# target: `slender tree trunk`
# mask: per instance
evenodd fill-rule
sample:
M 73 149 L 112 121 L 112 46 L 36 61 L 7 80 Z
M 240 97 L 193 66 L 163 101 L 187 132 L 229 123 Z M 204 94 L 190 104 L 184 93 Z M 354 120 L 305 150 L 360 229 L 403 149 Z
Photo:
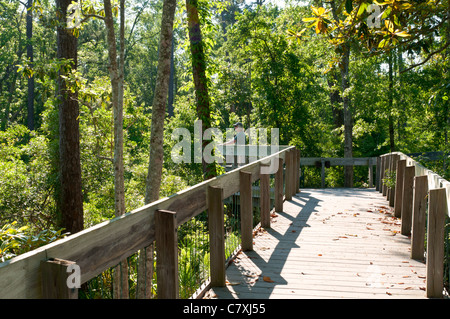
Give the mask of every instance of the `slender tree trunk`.
M 393 67 L 392 54 L 390 51 L 389 56 L 388 64 L 389 70 L 388 69 L 389 83 L 388 104 L 388 111 L 389 129 L 390 149 L 391 153 L 395 151 L 394 128 L 393 113 L 393 98 L 394 94 L 393 89 L 394 91 L 393 74 Z
M 149 203 L 159 199 L 163 161 L 163 139 L 164 121 L 168 96 L 168 92 L 170 73 L 170 66 L 172 46 L 173 28 L 173 23 L 176 6 L 176 0 L 165 0 L 163 6 L 159 51 L 156 85 L 154 94 L 152 110 L 151 136 L 150 145 L 150 155 L 148 171 L 146 182 L 145 203 Z
M 353 141 L 352 133 L 353 127 L 353 122 L 351 108 L 350 103 L 350 99 L 346 91 L 349 87 L 349 69 L 350 47 L 348 43 L 344 43 L 343 48 L 344 52 L 340 60 L 341 66 L 340 68 L 343 108 L 344 136 L 344 157 L 349 158 L 353 157 L 353 149 L 352 145 Z M 353 166 L 344 166 L 344 187 L 353 187 Z M 339 21 L 335 1 L 329 2 L 331 7 L 332 14 L 335 21 Z
M 352 115 L 350 104 L 350 99 L 346 91 L 349 87 L 349 63 L 350 49 L 349 45 L 345 45 L 345 51 L 341 61 L 342 65 L 341 72 L 341 79 L 343 107 L 344 125 L 344 157 L 349 158 L 353 157 L 353 152 L 352 144 L 353 140 L 352 135 L 353 124 Z M 344 166 L 344 187 L 353 187 L 353 166 Z
M 77 92 L 73 93 L 68 88 L 61 69 L 58 80 L 57 96 L 59 100 L 59 129 L 60 181 L 61 185 L 60 194 L 61 226 L 71 233 L 75 233 L 83 229 L 83 204 L 81 174 L 79 132 L 79 106 L 77 98 Z M 60 18 L 60 23 L 57 29 L 57 55 L 58 59 L 70 59 L 72 62 L 72 69 L 76 69 L 77 65 L 77 38 L 65 27 L 66 21 L 67 7 L 73 0 L 56 0 L 58 15 Z
M 109 68 L 112 90 L 112 102 L 114 117 L 114 165 L 115 187 L 115 215 L 119 216 L 125 213 L 124 188 L 123 165 L 123 80 L 121 77 L 117 60 L 116 39 L 114 28 L 114 23 L 112 14 L 111 1 L 109 0 L 104 0 L 105 16 L 105 23 L 107 31 L 107 37 L 109 57 L 110 64 Z
M 399 90 L 398 99 L 398 107 L 399 115 L 397 121 L 397 141 L 400 143 L 403 137 L 403 131 L 404 123 L 402 122 L 405 115 L 405 105 L 402 96 L 403 83 L 404 84 L 402 72 L 404 68 L 403 57 L 403 51 L 402 47 L 399 47 L 398 50 L 398 79 L 399 83 L 398 86 Z
M 343 111 L 341 107 L 339 105 L 343 103 L 340 93 L 338 88 L 333 88 L 338 81 L 338 78 L 336 72 L 332 71 L 330 75 L 333 78 L 328 78 L 327 80 L 328 86 L 330 89 L 330 93 L 329 93 L 334 123 L 336 128 L 342 127 L 343 123 Z
M 444 141 L 445 145 L 444 146 L 443 169 L 444 173 L 447 171 L 448 163 L 448 155 L 449 149 L 448 136 L 448 132 L 450 125 L 450 117 L 449 102 L 448 99 L 445 103 L 445 122 Z M 444 61 L 446 67 L 445 68 L 444 76 L 446 76 L 447 82 L 450 77 L 449 64 L 450 50 L 450 46 L 448 46 L 445 52 L 445 56 Z M 448 1 L 447 10 L 447 18 L 446 39 L 446 44 L 450 43 L 450 1 Z
M 197 103 L 197 114 L 202 123 L 202 134 L 207 129 L 211 127 L 210 108 L 210 100 L 208 90 L 206 74 L 206 64 L 203 47 L 202 37 L 198 12 L 198 0 L 186 0 L 186 4 L 188 25 L 193 73 L 193 77 Z M 215 166 L 214 164 L 208 165 L 202 155 L 202 162 L 204 177 L 208 179 L 216 175 Z M 203 140 L 202 150 L 209 144 L 209 140 Z
M 163 6 L 160 38 L 158 63 L 156 83 L 153 100 L 151 130 L 150 150 L 148 172 L 146 180 L 145 201 L 146 204 L 150 203 L 159 199 L 161 183 L 163 162 L 163 138 L 164 122 L 168 97 L 172 51 L 173 45 L 173 26 L 176 7 L 176 0 L 165 0 Z M 138 287 L 137 298 L 150 298 L 153 274 L 153 245 L 141 250 L 139 257 L 138 278 Z
M 33 15 L 32 8 L 33 0 L 28 0 L 26 8 L 27 8 L 27 16 L 26 20 L 27 26 L 26 25 L 27 45 L 27 58 L 29 62 L 31 67 L 32 67 L 34 60 L 34 56 L 32 40 L 33 30 Z M 34 76 L 28 77 L 28 85 L 27 108 L 27 125 L 29 130 L 34 130 L 34 89 L 35 85 Z
M 174 59 L 174 38 L 172 38 L 172 50 L 171 54 L 170 73 L 169 85 L 168 100 L 168 105 L 167 109 L 168 113 L 168 117 L 170 117 L 174 116 L 174 83 L 175 72 Z
M 120 15 L 121 19 L 120 26 L 120 63 L 118 64 L 117 60 L 116 39 L 113 20 L 111 2 L 110 0 L 104 0 L 105 24 L 107 31 L 107 37 L 109 57 L 110 64 L 109 68 L 112 90 L 112 101 L 114 117 L 114 162 L 115 216 L 122 216 L 125 212 L 124 170 L 123 153 L 123 108 L 124 80 L 123 82 L 124 62 L 124 0 L 120 0 Z M 126 258 L 116 268 L 114 279 L 114 298 L 128 298 L 129 294 L 128 283 L 128 266 Z

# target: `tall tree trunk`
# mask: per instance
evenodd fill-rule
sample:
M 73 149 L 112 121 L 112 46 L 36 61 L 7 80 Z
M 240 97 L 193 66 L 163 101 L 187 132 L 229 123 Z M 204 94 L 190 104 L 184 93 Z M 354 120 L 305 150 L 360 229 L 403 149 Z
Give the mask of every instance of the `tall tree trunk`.
M 148 171 L 146 182 L 145 203 L 149 203 L 159 199 L 163 161 L 163 139 L 164 121 L 168 96 L 168 92 L 170 73 L 170 66 L 172 46 L 173 28 L 174 15 L 176 7 L 176 0 L 165 0 L 163 6 L 159 51 L 156 85 L 154 95 L 152 109 L 151 135 L 150 146 L 150 155 Z
M 330 101 L 332 110 L 333 120 L 336 128 L 340 128 L 343 124 L 343 111 L 341 107 L 339 105 L 343 103 L 341 95 L 338 88 L 333 88 L 338 82 L 338 78 L 337 74 L 334 70 L 328 74 L 333 77 L 331 78 L 327 78 L 328 88 L 329 86 L 330 91 L 329 95 L 330 97 Z
M 398 62 L 398 83 L 399 93 L 397 102 L 399 114 L 397 121 L 397 139 L 398 143 L 402 141 L 403 135 L 403 129 L 405 125 L 404 121 L 403 123 L 403 119 L 405 116 L 406 110 L 404 102 L 402 96 L 402 91 L 404 83 L 402 74 L 404 68 L 403 57 L 403 48 L 399 47 L 397 52 Z
M 34 56 L 32 40 L 33 30 L 33 15 L 32 8 L 33 0 L 28 0 L 26 8 L 27 8 L 26 28 L 27 44 L 27 58 L 29 62 L 31 67 L 32 67 L 34 60 Z M 28 85 L 27 108 L 27 126 L 29 130 L 34 130 L 34 90 L 35 86 L 34 77 L 33 75 L 28 78 Z
M 350 47 L 347 43 L 345 46 L 345 51 L 342 57 L 341 64 L 342 62 L 341 73 L 341 79 L 343 107 L 344 125 L 344 158 L 349 158 L 353 157 L 353 151 L 352 144 L 353 140 L 352 135 L 353 124 L 352 115 L 350 104 L 350 99 L 346 91 L 349 87 L 349 65 Z M 353 166 L 344 166 L 344 187 L 353 187 Z
M 388 111 L 389 117 L 388 115 L 389 127 L 390 152 L 394 152 L 395 150 L 394 130 L 393 111 L 393 100 L 394 94 L 393 89 L 394 91 L 393 74 L 393 69 L 392 52 L 389 52 L 388 69 L 389 82 L 388 103 Z
M 197 114 L 202 123 L 202 134 L 207 129 L 211 127 L 210 108 L 210 102 L 207 83 L 206 72 L 206 64 L 203 47 L 202 37 L 198 12 L 198 0 L 186 0 L 186 5 L 188 25 L 193 73 L 193 77 L 197 104 Z M 207 164 L 202 155 L 202 163 L 205 180 L 206 179 L 216 176 L 215 166 L 214 163 L 210 165 Z M 203 140 L 202 151 L 210 141 L 206 140 Z
M 65 75 L 61 69 L 58 80 L 57 96 L 59 100 L 59 127 L 60 181 L 61 185 L 60 194 L 61 226 L 71 233 L 75 233 L 83 229 L 83 205 L 80 156 L 80 143 L 79 124 L 78 120 L 79 114 L 79 106 L 77 98 L 77 93 L 72 93 L 63 77 Z M 57 9 L 60 22 L 57 28 L 57 55 L 58 59 L 70 59 L 72 62 L 72 69 L 77 69 L 77 38 L 73 35 L 71 31 L 66 29 L 66 21 L 67 7 L 74 0 L 56 0 Z
M 120 50 L 119 65 L 117 61 L 116 38 L 115 33 L 111 2 L 110 0 L 104 0 L 105 24 L 107 31 L 107 37 L 109 58 L 110 64 L 109 68 L 112 90 L 112 101 L 114 117 L 114 164 L 115 216 L 122 216 L 125 212 L 124 170 L 123 153 L 123 113 L 124 75 L 124 21 L 125 13 L 124 0 L 120 0 L 120 15 L 121 19 L 120 26 Z M 129 294 L 128 283 L 128 269 L 127 260 L 125 259 L 115 268 L 121 271 L 115 271 L 114 282 L 114 298 L 128 298 Z
M 448 132 L 450 125 L 450 116 L 449 103 L 447 99 L 445 106 L 446 121 L 445 132 L 445 145 L 444 152 L 443 169 L 445 173 L 447 170 L 448 163 L 448 159 L 447 159 L 449 151 L 448 136 Z M 449 44 L 450 42 L 450 1 L 448 1 L 447 10 L 447 18 L 446 39 L 446 43 Z M 448 80 L 450 77 L 449 64 L 450 50 L 450 46 L 448 46 L 445 53 L 445 59 L 447 67 L 445 68 L 446 72 L 446 76 Z
M 170 71 L 169 87 L 168 96 L 168 105 L 167 109 L 168 113 L 168 117 L 170 117 L 174 116 L 174 88 L 175 83 L 174 82 L 175 73 L 174 58 L 174 38 L 172 38 L 172 50 L 171 54 Z
M 150 203 L 159 199 L 161 183 L 163 162 L 163 137 L 164 123 L 169 86 L 173 38 L 173 26 L 176 7 L 176 0 L 164 0 L 161 25 L 161 31 L 160 36 L 157 75 L 152 108 L 151 136 L 150 145 L 150 150 L 148 172 L 146 180 L 145 201 L 146 204 Z M 151 298 L 153 270 L 153 245 L 141 250 L 139 257 L 138 278 L 138 287 L 137 298 Z
M 112 13 L 111 0 L 104 0 L 105 18 L 105 23 L 107 31 L 107 36 L 109 59 L 110 64 L 109 67 L 110 77 L 112 89 L 112 102 L 114 117 L 114 165 L 115 187 L 115 215 L 119 216 L 125 213 L 124 189 L 123 162 L 123 79 L 120 74 L 119 67 L 117 60 L 116 38 L 114 28 L 114 23 Z
M 349 158 L 353 157 L 353 149 L 352 145 L 353 141 L 352 133 L 353 127 L 353 122 L 349 95 L 346 91 L 349 87 L 349 69 L 350 47 L 349 43 L 343 43 L 343 49 L 344 51 L 342 55 L 340 63 L 341 83 L 343 107 L 344 136 L 344 157 Z M 353 166 L 344 166 L 344 187 L 353 187 Z M 336 4 L 334 0 L 329 2 L 331 7 L 332 14 L 335 21 L 339 21 L 339 19 L 336 8 Z

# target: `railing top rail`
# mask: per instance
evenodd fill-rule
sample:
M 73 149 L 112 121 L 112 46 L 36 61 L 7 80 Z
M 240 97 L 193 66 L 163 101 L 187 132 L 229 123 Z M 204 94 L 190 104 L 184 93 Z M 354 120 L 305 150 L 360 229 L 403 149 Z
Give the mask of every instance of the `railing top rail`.
M 41 294 L 40 263 L 51 258 L 57 258 L 76 262 L 81 270 L 81 282 L 84 283 L 107 269 L 116 265 L 121 261 L 137 251 L 150 245 L 155 240 L 154 219 L 154 211 L 159 210 L 169 210 L 177 212 L 177 226 L 181 225 L 207 208 L 207 190 L 209 186 L 224 187 L 224 198 L 232 195 L 239 190 L 239 175 L 240 171 L 252 172 L 252 181 L 258 180 L 262 169 L 268 169 L 267 163 L 278 163 L 278 158 L 285 158 L 285 152 L 295 148 L 295 146 L 283 146 L 276 152 L 253 162 L 235 169 L 222 175 L 193 186 L 168 197 L 164 198 L 108 221 L 101 223 L 77 233 L 19 256 L 0 264 L 0 298 L 39 298 Z
M 330 166 L 361 166 L 376 165 L 376 157 L 356 157 L 348 158 L 326 157 L 302 157 L 300 160 L 300 165 L 305 166 L 314 166 L 318 162 L 329 162 Z
M 380 156 L 382 157 L 387 156 L 393 154 L 399 155 L 401 160 L 406 160 L 406 166 L 415 166 L 415 176 L 420 176 L 424 175 L 428 176 L 428 188 L 429 190 L 442 188 L 446 188 L 447 204 L 447 213 L 450 218 L 450 182 L 445 179 L 433 171 L 425 167 L 421 164 L 409 156 L 401 152 L 393 152 L 391 153 L 387 153 Z

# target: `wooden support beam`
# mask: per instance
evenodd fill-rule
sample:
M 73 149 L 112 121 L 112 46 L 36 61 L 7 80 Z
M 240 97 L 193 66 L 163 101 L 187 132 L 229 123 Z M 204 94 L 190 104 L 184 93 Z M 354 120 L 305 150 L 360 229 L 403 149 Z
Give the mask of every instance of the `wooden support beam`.
M 225 287 L 225 276 L 226 272 L 225 263 L 225 245 L 224 222 L 223 197 L 223 188 L 210 186 L 208 189 L 208 220 L 210 244 L 210 263 L 211 287 Z
M 253 250 L 253 220 L 252 197 L 252 174 L 248 172 L 240 171 L 240 197 L 241 219 L 241 247 L 243 251 L 249 251 Z
M 261 222 L 261 226 L 264 228 L 270 228 L 270 175 L 268 174 L 261 174 L 260 177 L 260 212 L 261 216 L 260 218 Z
M 428 178 L 425 174 L 424 176 L 418 176 L 414 177 L 413 207 L 413 213 L 411 239 L 411 258 L 418 260 L 424 260 L 424 248 L 425 240 L 426 220 L 427 199 L 428 191 Z
M 394 171 L 396 174 L 397 168 L 397 163 L 400 159 L 400 155 L 396 154 L 392 154 L 391 172 L 393 173 Z M 391 188 L 390 192 L 389 203 L 390 207 L 394 207 L 395 205 L 395 195 L 396 185 L 395 185 Z
M 295 190 L 295 193 L 300 192 L 300 157 L 301 155 L 300 150 L 296 149 L 295 150 L 297 156 L 296 157 L 297 159 L 295 168 L 296 172 Z
M 401 215 L 401 234 L 408 236 L 411 234 L 412 222 L 412 215 L 413 195 L 413 191 L 415 170 L 415 166 L 407 166 L 405 169 L 403 188 L 402 210 Z
M 375 179 L 376 187 L 376 191 L 380 191 L 380 187 L 381 183 L 380 179 L 381 167 L 381 157 L 377 157 L 376 160 L 376 175 Z
M 278 162 L 278 170 L 275 174 L 275 191 L 274 189 L 275 195 L 275 200 L 274 198 L 275 204 L 275 211 L 278 212 L 282 212 L 283 210 L 283 159 L 279 157 Z
M 45 261 L 41 261 L 42 298 L 47 299 L 78 299 L 78 288 L 74 286 L 69 277 L 72 275 L 72 271 L 71 267 L 76 266 L 75 262 L 55 258 Z M 75 276 L 80 274 L 74 274 Z
M 388 154 L 387 156 L 387 160 L 386 169 L 388 174 L 392 173 L 391 172 L 392 154 Z M 390 187 L 386 187 L 386 200 L 389 201 L 391 192 L 391 188 Z
M 156 259 L 157 258 L 156 266 L 157 274 L 157 295 L 158 299 L 178 299 L 179 295 L 178 290 L 178 254 L 177 243 L 176 220 L 176 214 L 177 213 L 165 210 L 156 210 L 154 215 L 155 225 Z
M 381 174 L 381 192 L 384 197 L 385 197 L 387 188 L 383 181 L 384 177 L 385 178 L 387 162 L 387 155 L 383 155 L 382 157 Z
M 398 218 L 402 217 L 401 216 L 403 197 L 403 188 L 404 176 L 406 165 L 406 160 L 400 160 L 397 162 L 396 177 L 396 188 L 394 202 L 394 216 Z
M 369 182 L 369 188 L 373 188 L 374 187 L 373 174 L 373 165 L 369 165 L 368 170 L 368 174 L 369 174 L 368 178 Z
M 325 188 L 325 161 L 323 158 L 321 161 L 321 188 Z
M 427 231 L 427 251 L 426 266 L 427 270 L 426 283 L 427 298 L 442 298 L 444 269 L 444 249 L 445 227 L 445 217 L 447 209 L 446 194 L 445 188 L 441 188 L 439 189 L 432 189 L 429 193 L 429 205 Z
M 367 166 L 371 164 L 376 165 L 376 157 L 348 158 L 323 157 L 301 157 L 301 166 L 315 166 L 316 162 L 320 162 L 323 158 L 327 162 L 329 162 L 330 167 L 335 166 Z
M 286 156 L 285 161 L 286 159 L 285 176 L 285 199 L 287 200 L 291 200 L 293 195 L 293 177 L 294 171 L 293 173 L 294 168 L 293 159 L 293 154 L 292 150 L 290 150 L 285 153 Z

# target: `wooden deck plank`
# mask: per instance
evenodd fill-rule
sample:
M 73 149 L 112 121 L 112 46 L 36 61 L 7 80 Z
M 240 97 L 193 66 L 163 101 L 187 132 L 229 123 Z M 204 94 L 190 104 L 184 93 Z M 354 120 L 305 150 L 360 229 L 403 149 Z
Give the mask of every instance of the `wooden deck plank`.
M 227 270 L 227 287 L 212 288 L 207 295 L 210 298 L 284 298 L 425 298 L 425 282 L 426 268 L 424 263 L 410 259 L 410 238 L 400 234 L 400 221 L 393 217 L 393 210 L 388 207 L 388 203 L 377 191 L 365 189 L 303 189 L 293 199 L 284 203 L 284 212 L 277 213 L 271 222 L 271 229 L 259 231 L 254 240 L 254 251 L 240 252 Z

